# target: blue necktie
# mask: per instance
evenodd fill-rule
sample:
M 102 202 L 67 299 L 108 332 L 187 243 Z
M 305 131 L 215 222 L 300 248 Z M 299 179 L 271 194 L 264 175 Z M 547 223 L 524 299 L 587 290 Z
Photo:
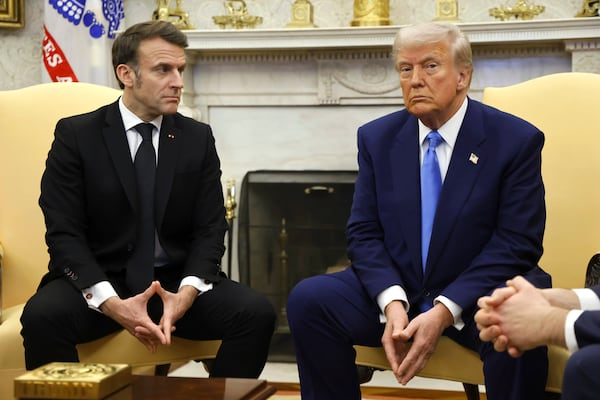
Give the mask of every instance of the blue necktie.
M 424 272 L 426 264 L 433 224 L 440 192 L 442 185 L 441 173 L 436 152 L 436 147 L 444 141 L 437 131 L 431 131 L 426 137 L 429 141 L 429 146 L 424 155 L 421 170 L 421 203 L 422 225 L 422 266 Z
M 138 194 L 138 227 L 137 244 L 126 273 L 126 283 L 134 295 L 148 288 L 154 276 L 154 256 L 155 234 L 154 211 L 154 187 L 156 163 L 156 154 L 152 142 L 152 135 L 153 125 L 148 123 L 140 123 L 135 128 L 142 137 L 142 141 L 136 153 L 134 161 Z

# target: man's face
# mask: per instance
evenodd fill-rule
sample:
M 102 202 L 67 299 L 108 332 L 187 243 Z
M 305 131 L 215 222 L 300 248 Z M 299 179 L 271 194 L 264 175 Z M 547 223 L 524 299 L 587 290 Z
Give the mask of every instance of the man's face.
M 123 70 L 124 78 L 120 80 L 125 84 L 124 101 L 128 108 L 143 120 L 148 121 L 153 119 L 160 115 L 173 114 L 177 111 L 183 87 L 183 78 L 182 74 L 185 67 L 185 55 L 183 49 L 160 38 L 155 38 L 142 41 L 138 50 L 138 61 L 137 72 L 128 66 Z
M 396 66 L 399 73 L 400 81 L 406 108 L 411 113 L 416 116 L 431 129 L 437 129 L 447 121 L 458 109 L 463 102 L 470 77 L 470 70 L 466 67 L 458 69 L 454 63 L 449 44 L 445 42 L 403 49 L 398 52 Z

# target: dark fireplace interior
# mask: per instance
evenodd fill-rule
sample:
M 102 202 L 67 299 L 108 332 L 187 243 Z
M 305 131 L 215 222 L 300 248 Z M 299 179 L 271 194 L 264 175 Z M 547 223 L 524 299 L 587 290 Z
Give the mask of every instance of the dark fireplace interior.
M 295 358 L 285 312 L 287 293 L 303 278 L 342 269 L 348 265 L 346 249 L 345 227 L 350 211 L 357 171 L 298 171 L 260 170 L 248 172 L 242 183 L 240 197 L 238 230 L 238 254 L 240 281 L 267 296 L 279 314 L 277 329 L 273 339 L 269 357 L 269 361 L 293 362 Z

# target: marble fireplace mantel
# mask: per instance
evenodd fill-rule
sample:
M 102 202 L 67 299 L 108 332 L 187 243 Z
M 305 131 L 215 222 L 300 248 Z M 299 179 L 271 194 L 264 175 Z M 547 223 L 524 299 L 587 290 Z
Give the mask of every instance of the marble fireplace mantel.
M 351 49 L 388 48 L 391 44 L 399 26 L 385 26 L 381 27 L 354 27 L 303 29 L 195 30 L 186 32 L 190 43 L 189 51 L 193 54 L 203 54 L 231 52 L 274 51 L 288 50 Z M 600 38 L 600 18 L 574 18 L 551 20 L 542 20 L 466 23 L 457 24 L 467 35 L 473 45 L 490 44 L 509 44 L 529 42 L 548 42 L 561 43 L 571 40 L 599 42 Z
M 239 187 L 247 172 L 261 169 L 294 170 L 356 170 L 356 129 L 363 123 L 403 107 L 403 102 L 397 75 L 390 57 L 391 45 L 398 26 L 379 27 L 261 30 L 186 30 L 190 46 L 187 50 L 188 64 L 185 74 L 184 111 L 198 119 L 210 123 L 214 131 L 223 173 L 223 183 L 233 179 Z M 509 85 L 550 73 L 573 71 L 600 72 L 600 17 L 557 20 L 541 20 L 458 24 L 471 40 L 474 51 L 474 73 L 469 95 L 478 100 L 484 87 Z M 237 252 L 234 245 L 233 252 L 233 277 L 237 277 Z

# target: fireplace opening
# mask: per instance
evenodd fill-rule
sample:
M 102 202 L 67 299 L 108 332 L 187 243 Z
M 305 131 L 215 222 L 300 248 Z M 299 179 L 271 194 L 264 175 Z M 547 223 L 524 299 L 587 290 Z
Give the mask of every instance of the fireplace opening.
M 288 327 L 285 308 L 289 291 L 302 279 L 311 276 L 343 269 L 349 264 L 346 248 L 345 226 L 350 213 L 357 171 L 315 171 L 260 170 L 248 172 L 243 179 L 240 196 L 238 227 L 238 257 L 240 282 L 249 286 L 263 294 L 270 300 L 278 314 L 278 320 L 269 355 L 269 361 L 294 362 L 295 358 Z

